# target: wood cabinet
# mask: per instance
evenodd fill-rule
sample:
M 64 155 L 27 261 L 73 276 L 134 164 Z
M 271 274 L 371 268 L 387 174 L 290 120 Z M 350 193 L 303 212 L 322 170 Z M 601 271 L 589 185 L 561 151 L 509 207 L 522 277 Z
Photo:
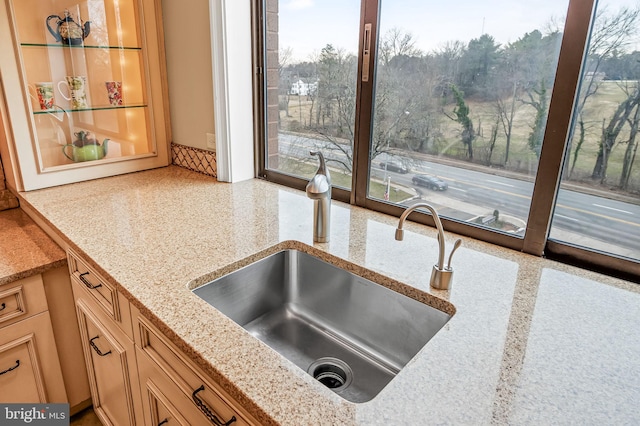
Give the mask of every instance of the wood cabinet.
M 0 89 L 4 102 L 0 102 L 5 131 L 0 137 L 0 147 L 5 163 L 8 185 L 18 190 L 29 190 L 168 165 L 168 145 L 170 136 L 165 79 L 165 67 L 160 0 L 99 0 L 91 2 L 70 0 L 5 0 L 0 3 L 0 72 L 3 82 Z
M 62 403 L 67 402 L 67 398 L 49 313 L 41 275 L 35 275 L 0 287 L 0 403 Z
M 69 251 L 69 263 L 78 321 L 94 411 L 104 424 L 123 425 L 142 424 L 141 406 L 138 381 L 138 373 L 135 355 L 128 304 L 113 287 L 74 253 Z
M 125 425 L 142 424 L 153 426 L 160 424 L 190 425 L 203 424 L 244 426 L 259 424 L 222 389 L 208 377 L 118 292 L 116 288 L 103 278 L 73 250 L 68 249 L 68 260 L 85 358 L 95 412 L 105 424 Z
M 80 297 L 76 302 L 79 323 L 91 389 L 94 410 L 98 416 L 105 424 L 124 425 L 136 425 L 135 395 L 137 391 L 136 366 L 133 343 L 125 336 L 107 322 L 100 320 L 96 312 L 84 298 Z
M 140 382 L 146 425 L 157 425 L 166 419 L 169 424 L 203 424 L 244 426 L 259 424 L 222 389 L 189 360 L 161 333 L 144 317 L 138 315 L 134 317 L 136 349 L 140 372 Z

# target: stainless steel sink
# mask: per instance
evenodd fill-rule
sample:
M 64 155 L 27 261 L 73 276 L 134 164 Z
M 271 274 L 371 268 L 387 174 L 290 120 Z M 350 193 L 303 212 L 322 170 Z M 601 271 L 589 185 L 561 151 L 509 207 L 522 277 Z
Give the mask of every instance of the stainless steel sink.
M 365 402 L 375 397 L 416 354 L 450 319 L 451 315 L 335 266 L 309 254 L 295 250 L 285 250 L 269 256 L 197 288 L 193 292 L 292 362 L 346 399 L 353 402 Z

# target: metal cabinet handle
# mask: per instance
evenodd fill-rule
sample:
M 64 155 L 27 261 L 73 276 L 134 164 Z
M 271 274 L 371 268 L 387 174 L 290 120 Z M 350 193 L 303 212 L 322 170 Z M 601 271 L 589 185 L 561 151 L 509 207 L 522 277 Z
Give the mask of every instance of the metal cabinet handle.
M 1 372 L 0 371 L 0 375 L 2 375 L 16 369 L 20 366 L 20 359 L 16 360 L 16 365 L 5 370 Z
M 6 304 L 3 302 L 0 306 L 0 311 L 4 310 L 6 308 Z
M 101 352 L 99 348 L 97 346 L 93 341 L 98 338 L 100 337 L 98 336 L 93 337 L 95 338 L 90 339 L 89 344 L 90 342 L 90 345 L 99 356 L 105 356 L 111 353 L 111 350 L 105 353 Z
M 102 286 L 102 284 L 94 285 L 85 278 L 85 275 L 89 275 L 90 273 L 91 272 L 86 272 L 79 275 L 79 277 L 80 281 L 87 287 L 90 289 L 94 289 L 98 288 Z
M 192 394 L 192 399 L 196 405 L 201 411 L 214 425 L 219 426 L 228 426 L 236 421 L 236 417 L 232 415 L 232 417 L 229 421 L 225 422 L 220 421 L 214 413 L 206 405 L 202 400 L 198 398 L 197 393 L 205 389 L 204 385 L 201 385 L 198 389 L 194 390 Z
M 168 423 L 168 418 L 166 418 L 157 424 L 159 425 L 157 426 L 161 426 L 167 423 Z

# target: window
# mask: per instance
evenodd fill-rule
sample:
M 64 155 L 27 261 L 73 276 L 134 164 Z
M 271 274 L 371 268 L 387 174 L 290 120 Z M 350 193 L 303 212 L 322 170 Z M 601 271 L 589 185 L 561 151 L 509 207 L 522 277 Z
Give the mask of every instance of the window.
M 466 1 L 453 7 L 441 2 L 410 0 L 401 2 L 364 0 L 311 2 L 269 0 L 256 2 L 255 13 L 267 24 L 257 28 L 256 58 L 265 68 L 264 78 L 257 83 L 264 136 L 261 142 L 260 175 L 302 189 L 317 165 L 307 151 L 320 149 L 329 160 L 338 199 L 399 216 L 402 209 L 420 199 L 434 205 L 441 214 L 446 229 L 533 254 L 542 255 L 623 272 L 625 278 L 640 279 L 640 167 L 634 165 L 640 121 L 640 59 L 639 48 L 640 7 L 629 0 L 601 0 L 596 10 L 592 0 L 530 2 L 505 0 Z M 419 221 L 433 223 L 426 212 Z

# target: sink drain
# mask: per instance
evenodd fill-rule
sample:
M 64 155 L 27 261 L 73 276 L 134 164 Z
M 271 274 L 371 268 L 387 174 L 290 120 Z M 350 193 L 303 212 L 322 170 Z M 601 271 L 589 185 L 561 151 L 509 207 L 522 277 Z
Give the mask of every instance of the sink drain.
M 310 365 L 307 372 L 322 384 L 335 391 L 339 391 L 349 386 L 353 379 L 353 373 L 350 367 L 344 362 L 339 359 L 330 357 L 325 357 L 317 360 Z

